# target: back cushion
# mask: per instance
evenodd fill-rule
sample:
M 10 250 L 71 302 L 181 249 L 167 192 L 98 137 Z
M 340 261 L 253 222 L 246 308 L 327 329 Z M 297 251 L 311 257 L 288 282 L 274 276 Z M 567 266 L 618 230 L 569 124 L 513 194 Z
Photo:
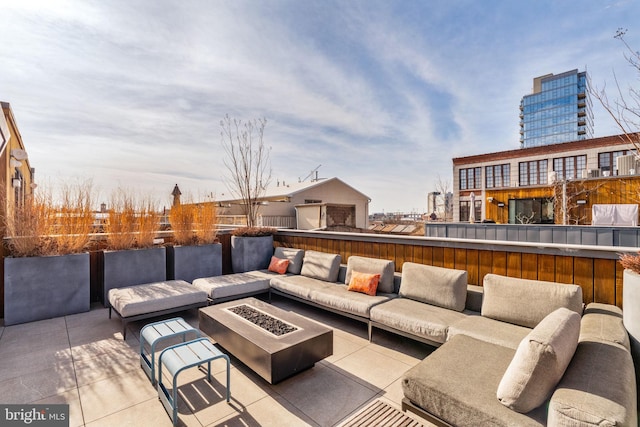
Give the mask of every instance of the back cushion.
M 557 308 L 564 307 L 581 315 L 583 305 L 581 288 L 576 285 L 570 285 L 551 282 L 514 278 L 492 274 L 487 274 L 484 278 L 483 284 L 484 292 L 481 314 L 486 317 L 530 328 L 534 328 L 538 323 Z
M 402 270 L 402 278 L 399 292 L 400 296 L 422 302 L 457 311 L 464 311 L 467 292 L 467 272 L 462 270 L 450 269 L 426 265 L 404 262 Z
M 361 273 L 376 274 L 380 274 L 380 279 L 378 285 L 378 291 L 384 293 L 393 293 L 394 289 L 394 277 L 395 265 L 393 261 L 356 256 L 350 256 L 348 260 L 345 280 L 345 284 L 349 285 L 353 271 Z
M 310 250 L 305 252 L 302 268 L 300 274 L 307 277 L 314 278 L 330 282 L 335 282 L 337 281 L 341 260 L 340 254 L 329 254 Z
M 497 389 L 497 397 L 502 404 L 520 413 L 526 413 L 541 405 L 549 398 L 564 374 L 577 348 L 580 331 L 580 315 L 565 308 L 559 308 L 544 318 L 521 342 Z
M 274 256 L 280 259 L 289 259 L 289 264 L 287 270 L 288 273 L 295 274 L 300 274 L 302 267 L 304 254 L 304 250 L 291 248 L 276 247 L 274 254 Z

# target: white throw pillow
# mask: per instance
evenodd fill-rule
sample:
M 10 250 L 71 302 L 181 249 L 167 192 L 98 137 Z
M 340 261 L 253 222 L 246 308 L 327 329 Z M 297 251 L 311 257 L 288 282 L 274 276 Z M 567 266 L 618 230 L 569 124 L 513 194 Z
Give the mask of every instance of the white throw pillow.
M 577 347 L 580 330 L 580 315 L 575 312 L 565 308 L 559 308 L 548 315 L 522 340 L 497 389 L 497 397 L 501 403 L 513 410 L 522 413 L 526 413 L 541 405 L 549 398 L 562 377 L 572 358 Z

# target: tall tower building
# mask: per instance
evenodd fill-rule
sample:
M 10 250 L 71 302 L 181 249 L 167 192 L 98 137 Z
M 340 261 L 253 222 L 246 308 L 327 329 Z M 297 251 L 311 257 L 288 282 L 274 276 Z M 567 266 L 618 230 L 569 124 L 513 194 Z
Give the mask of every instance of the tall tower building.
M 550 74 L 534 78 L 533 83 L 533 93 L 522 98 L 520 106 L 520 138 L 521 148 L 525 148 L 550 144 L 589 139 L 593 137 L 593 121 L 592 104 L 589 91 L 589 79 L 586 72 L 580 72 L 576 69 L 557 75 Z

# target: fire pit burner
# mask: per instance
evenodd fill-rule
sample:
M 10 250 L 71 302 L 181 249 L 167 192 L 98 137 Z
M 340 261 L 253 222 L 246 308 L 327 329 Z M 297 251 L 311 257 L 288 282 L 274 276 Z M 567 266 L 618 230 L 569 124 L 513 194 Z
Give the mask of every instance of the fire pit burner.
M 298 330 L 298 328 L 253 308 L 247 305 L 240 305 L 234 307 L 228 308 L 228 310 L 269 332 L 277 336 L 281 336 L 294 331 Z

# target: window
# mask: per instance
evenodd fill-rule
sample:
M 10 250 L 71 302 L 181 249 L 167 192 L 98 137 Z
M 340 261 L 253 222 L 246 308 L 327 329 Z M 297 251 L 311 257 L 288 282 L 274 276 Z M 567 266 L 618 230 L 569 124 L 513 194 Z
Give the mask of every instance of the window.
M 577 179 L 582 177 L 582 171 L 586 169 L 586 155 L 581 155 L 579 156 L 573 156 L 553 159 L 553 171 L 557 173 L 557 178 L 561 180 L 566 179 Z
M 617 164 L 616 159 L 621 156 L 635 153 L 630 150 L 622 150 L 624 151 L 607 152 L 598 154 L 598 168 L 602 171 L 609 171 L 612 176 L 614 175 L 617 170 Z
M 554 208 L 552 199 L 509 199 L 509 224 L 554 224 Z
M 470 217 L 470 201 L 459 201 L 459 214 L 460 218 L 459 221 L 464 222 L 468 222 Z M 474 204 L 475 216 L 475 221 L 480 223 L 482 212 L 482 200 L 475 200 Z
M 522 186 L 543 185 L 547 184 L 547 160 L 540 160 L 536 161 L 523 162 L 519 163 L 519 185 Z
M 322 200 L 310 199 L 305 199 L 304 203 L 307 204 L 317 204 L 322 203 Z
M 485 182 L 486 188 L 507 187 L 510 185 L 510 164 L 504 164 L 500 165 L 487 166 L 485 169 L 486 183 Z
M 481 167 L 475 167 L 477 168 L 460 169 L 459 174 L 460 180 L 459 189 L 462 190 L 473 189 L 477 189 L 481 188 Z

